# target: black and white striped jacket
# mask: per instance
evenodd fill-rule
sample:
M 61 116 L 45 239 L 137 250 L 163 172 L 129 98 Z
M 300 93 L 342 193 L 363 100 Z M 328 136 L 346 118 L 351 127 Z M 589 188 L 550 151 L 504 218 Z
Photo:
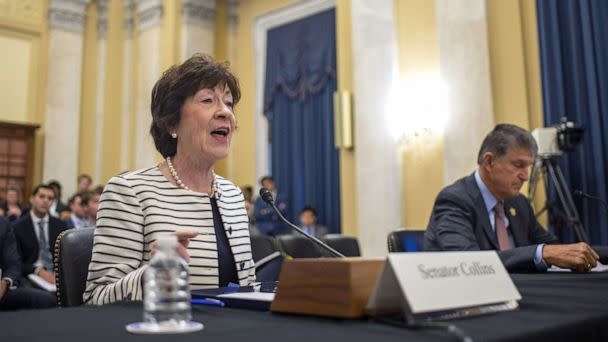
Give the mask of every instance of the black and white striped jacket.
M 182 230 L 194 230 L 201 233 L 190 241 L 188 248 L 190 258 L 189 267 L 189 281 L 191 289 L 198 289 L 218 287 L 218 254 L 210 199 L 207 195 L 182 189 L 171 184 L 162 174 L 158 167 L 153 167 L 123 174 L 111 178 L 101 195 L 94 239 L 92 258 L 89 268 L 86 290 L 83 295 L 84 303 L 100 305 L 122 300 L 142 300 L 142 276 L 150 259 L 150 247 L 160 234 Z M 235 261 L 240 285 L 245 286 L 255 281 L 254 264 L 252 257 L 249 232 L 248 219 L 241 190 L 231 182 L 216 175 L 216 197 L 218 207 Z

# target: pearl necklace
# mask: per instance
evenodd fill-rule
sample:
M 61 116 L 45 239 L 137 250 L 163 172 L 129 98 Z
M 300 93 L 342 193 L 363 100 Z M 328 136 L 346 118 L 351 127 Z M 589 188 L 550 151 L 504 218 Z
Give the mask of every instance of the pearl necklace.
M 166 160 L 169 170 L 170 173 L 180 188 L 190 191 L 190 189 L 182 182 L 177 173 L 174 167 L 170 157 L 166 157 Z M 216 188 L 215 178 L 216 174 L 212 171 L 212 175 L 213 177 L 211 185 L 211 193 L 210 191 L 209 197 L 214 197 L 215 192 Z

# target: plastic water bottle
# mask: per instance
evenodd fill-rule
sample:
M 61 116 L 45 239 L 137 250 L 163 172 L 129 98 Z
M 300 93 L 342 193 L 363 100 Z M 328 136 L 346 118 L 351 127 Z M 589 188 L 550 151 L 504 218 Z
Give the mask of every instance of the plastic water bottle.
M 149 326 L 156 326 L 161 330 L 174 328 L 186 325 L 191 319 L 191 298 L 188 280 L 188 267 L 185 261 L 176 251 L 177 243 L 177 237 L 173 235 L 167 235 L 158 239 L 158 250 L 151 260 L 148 268 L 144 273 L 144 308 L 143 321 Z

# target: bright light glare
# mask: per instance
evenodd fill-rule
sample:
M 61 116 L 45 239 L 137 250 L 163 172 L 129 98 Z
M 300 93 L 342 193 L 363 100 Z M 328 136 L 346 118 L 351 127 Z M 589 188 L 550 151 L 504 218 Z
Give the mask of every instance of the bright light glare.
M 448 88 L 445 82 L 439 77 L 435 75 L 423 74 L 409 77 L 393 86 L 390 96 L 389 103 L 388 127 L 389 133 L 396 141 L 402 140 L 406 140 L 416 135 L 429 131 L 434 134 L 442 134 L 448 117 L 449 106 L 448 101 Z

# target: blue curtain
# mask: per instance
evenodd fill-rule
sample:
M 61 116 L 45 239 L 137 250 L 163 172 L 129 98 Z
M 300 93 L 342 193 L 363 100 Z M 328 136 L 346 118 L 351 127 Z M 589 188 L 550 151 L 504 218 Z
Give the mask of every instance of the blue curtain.
M 569 120 L 582 124 L 585 129 L 583 141 L 574 151 L 558 158 L 566 179 L 572 190 L 578 189 L 606 200 L 608 196 L 608 186 L 605 173 L 608 169 L 608 0 L 565 0 L 557 1 L 537 0 L 537 9 L 541 62 L 544 120 L 546 127 L 558 123 L 562 116 L 567 116 Z M 590 242 L 597 245 L 608 245 L 608 216 L 605 208 L 599 202 L 574 197 L 575 201 Z M 562 231 L 560 235 L 564 242 L 576 241 L 573 231 Z M 554 191 L 550 188 L 549 197 L 555 199 Z
M 286 215 L 291 219 L 297 221 L 300 210 L 306 205 L 314 206 L 318 214 L 318 223 L 326 225 L 330 232 L 340 232 L 340 222 L 339 154 L 334 145 L 333 116 L 333 93 L 336 89 L 336 57 L 335 10 L 333 9 L 272 29 L 268 32 L 267 43 L 266 76 L 264 94 L 265 112 L 269 121 L 271 169 L 278 191 L 287 201 Z

